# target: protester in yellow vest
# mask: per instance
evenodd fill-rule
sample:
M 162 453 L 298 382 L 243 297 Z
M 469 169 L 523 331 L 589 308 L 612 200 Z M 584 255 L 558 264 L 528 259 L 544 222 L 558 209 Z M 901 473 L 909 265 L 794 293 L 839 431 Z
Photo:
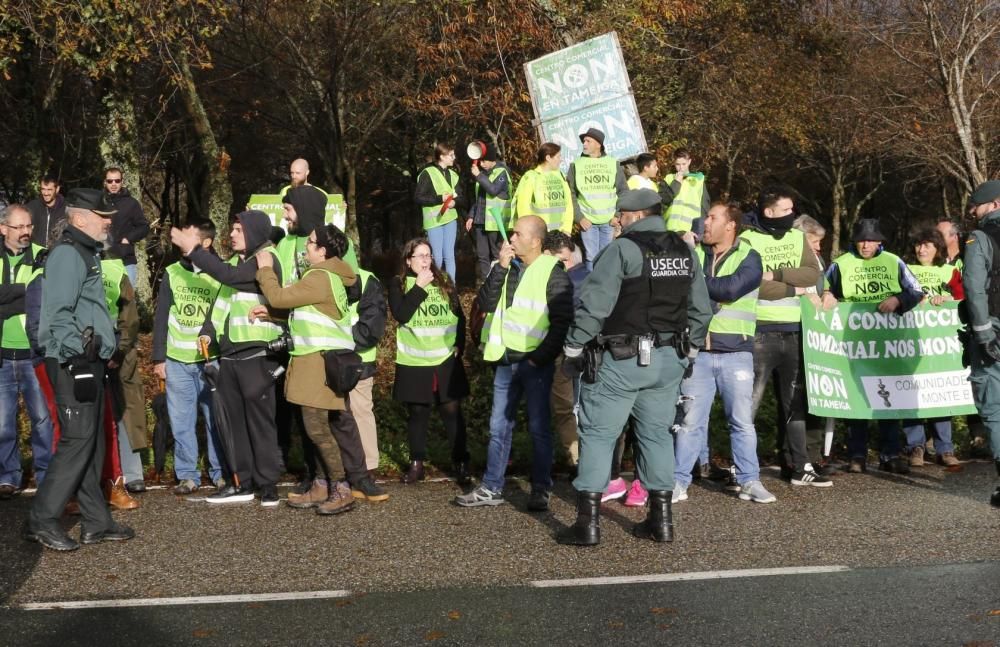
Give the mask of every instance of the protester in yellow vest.
M 441 269 L 449 274 L 453 283 L 456 283 L 455 248 L 457 229 L 458 208 L 462 207 L 459 189 L 459 175 L 455 167 L 455 148 L 445 143 L 438 143 L 435 148 L 433 163 L 422 169 L 418 175 L 414 198 L 422 213 L 422 227 L 426 232 L 432 248 L 435 260 Z
M 335 392 L 326 385 L 326 372 L 323 352 L 338 350 L 355 350 L 346 288 L 355 284 L 358 276 L 342 259 L 348 248 L 346 235 L 333 225 L 315 228 L 308 238 L 306 256 L 309 268 L 298 282 L 284 288 L 273 270 L 274 256 L 265 250 L 257 253 L 257 279 L 270 307 L 290 311 L 289 331 L 294 341 L 285 386 L 285 395 L 289 402 L 300 405 L 305 429 L 322 458 L 329 480 L 316 477 L 312 487 L 327 490 L 327 498 L 322 503 L 311 499 L 296 506 L 302 508 L 315 507 L 317 514 L 332 515 L 352 509 L 354 497 L 381 502 L 389 496 L 371 480 L 366 467 L 359 431 L 350 411 L 348 395 Z
M 964 299 L 961 272 L 946 261 L 947 248 L 943 237 L 938 229 L 927 227 L 920 230 L 912 237 L 911 244 L 912 254 L 907 255 L 908 267 L 914 275 L 925 295 L 924 302 L 937 306 L 945 302 Z M 960 464 L 954 454 L 951 417 L 943 417 L 927 420 L 908 420 L 903 422 L 903 430 L 906 440 L 906 450 L 911 468 L 924 466 L 925 444 L 925 426 L 928 422 L 932 425 L 934 446 L 937 462 L 947 467 L 956 467 Z
M 583 146 L 583 155 L 570 165 L 567 178 L 573 200 L 575 222 L 579 225 L 586 258 L 587 270 L 593 270 L 593 262 L 599 252 L 611 242 L 618 220 L 616 216 L 616 206 L 619 195 L 628 189 L 624 171 L 617 159 L 606 154 L 604 143 L 606 134 L 596 128 L 591 128 L 579 136 Z
M 531 215 L 541 218 L 546 224 L 548 232 L 558 230 L 570 235 L 573 224 L 573 210 L 569 186 L 559 169 L 562 162 L 561 147 L 553 142 L 546 142 L 541 145 L 536 153 L 536 167 L 525 173 L 519 181 L 514 196 L 514 220 Z
M 260 489 L 262 507 L 276 507 L 279 501 L 276 485 L 282 470 L 275 420 L 274 384 L 280 365 L 274 342 L 279 346 L 283 330 L 281 326 L 269 321 L 250 321 L 250 314 L 254 307 L 266 303 L 255 276 L 259 265 L 254 254 L 263 249 L 274 256 L 275 250 L 269 239 L 271 224 L 267 214 L 260 211 L 244 211 L 237 214 L 229 236 L 234 255 L 229 262 L 224 262 L 201 247 L 201 236 L 196 228 L 171 228 L 171 240 L 192 263 L 220 283 L 221 287 L 201 334 L 217 341 L 220 359 L 214 407 L 223 407 L 229 428 L 218 430 L 222 445 L 227 448 L 227 466 L 236 471 L 227 475 L 227 486 L 206 498 L 207 503 L 216 504 L 253 501 L 255 486 Z M 273 269 L 280 280 L 282 269 L 276 261 Z
M 681 383 L 681 394 L 691 398 L 675 437 L 675 482 L 672 498 L 678 502 L 687 500 L 693 469 L 707 440 L 709 417 L 717 391 L 721 394 L 729 425 L 730 441 L 739 500 L 770 504 L 777 499 L 762 485 L 757 454 L 757 437 L 752 415 L 753 355 L 758 290 L 763 272 L 760 256 L 746 241 L 739 238 L 742 214 L 734 204 L 717 203 L 711 207 L 705 220 L 702 243 L 696 251 L 702 264 L 713 312 L 704 349 L 695 358 L 692 373 Z
M 815 291 L 820 274 L 817 258 L 807 243 L 802 232 L 792 228 L 796 218 L 791 190 L 785 187 L 767 187 L 760 194 L 756 211 L 744 215 L 744 230 L 741 235 L 761 257 L 764 272 L 758 295 L 754 352 L 754 375 L 753 414 L 755 418 L 768 383 L 775 382 L 774 392 L 784 416 L 779 416 L 777 444 L 782 450 L 782 476 L 798 486 L 829 487 L 833 483 L 817 471 L 809 459 L 806 438 L 806 408 L 804 370 L 801 349 L 801 311 L 798 296 Z
M 469 494 L 458 497 L 455 502 L 463 507 L 492 506 L 503 504 L 503 489 L 517 409 L 522 396 L 526 399 L 528 424 L 533 450 L 528 510 L 540 512 L 547 510 L 552 481 L 553 442 L 551 426 L 550 398 L 555 360 L 560 353 L 567 331 L 573 320 L 573 287 L 557 258 L 543 253 L 543 244 L 547 229 L 546 223 L 536 215 L 517 219 L 509 242 L 501 249 L 500 258 L 479 290 L 478 298 L 483 311 L 491 313 L 483 329 L 484 360 L 496 363 L 486 472 L 479 487 Z
M 3 244 L 0 248 L 3 268 L 0 292 L 3 296 L 0 318 L 2 329 L 2 360 L 0 364 L 0 378 L 6 387 L 0 397 L 3 403 L 0 407 L 3 416 L 0 420 L 0 499 L 7 499 L 21 489 L 22 479 L 21 454 L 19 450 L 17 417 L 19 393 L 23 398 L 31 429 L 32 458 L 36 482 L 40 484 L 44 479 L 52 453 L 53 441 L 53 422 L 42 389 L 33 367 L 35 355 L 31 349 L 26 329 L 26 309 L 24 296 L 28 285 L 41 275 L 45 253 L 44 248 L 31 242 L 33 233 L 32 216 L 28 209 L 18 204 L 12 204 L 0 211 L 0 232 L 3 236 Z
M 408 412 L 407 430 L 410 456 L 410 464 L 402 479 L 403 483 L 412 484 L 424 479 L 428 428 L 432 407 L 436 407 L 443 423 L 451 446 L 451 461 L 456 480 L 465 485 L 469 478 L 466 430 L 461 404 L 470 391 L 462 360 L 465 343 L 465 317 L 453 284 L 437 267 L 432 258 L 430 245 L 426 239 L 418 238 L 407 242 L 402 250 L 405 268 L 401 275 L 389 283 L 389 308 L 397 322 L 396 365 L 393 397 L 406 405 Z
M 643 188 L 657 191 L 658 187 L 656 177 L 659 171 L 658 164 L 656 157 L 649 153 L 642 153 L 636 157 L 635 164 L 638 172 L 628 178 L 627 185 L 629 189 L 639 189 Z
M 919 283 L 905 263 L 897 256 L 883 249 L 886 239 L 876 219 L 862 219 L 855 224 L 852 234 L 853 249 L 834 260 L 826 271 L 826 290 L 823 295 L 823 309 L 834 308 L 839 301 L 878 303 L 878 312 L 902 314 L 919 304 L 924 297 Z M 879 420 L 880 469 L 897 474 L 910 473 L 908 461 L 900 455 L 900 420 Z M 849 420 L 848 451 L 850 455 L 849 472 L 858 473 L 866 471 L 868 447 L 868 420 Z
M 511 224 L 513 187 L 510 172 L 505 163 L 499 160 L 494 146 L 489 144 L 481 158 L 472 164 L 470 171 L 475 181 L 474 194 L 475 199 L 466 217 L 465 229 L 473 234 L 480 280 L 486 279 L 491 263 L 497 260 L 500 247 L 504 243 Z
M 212 414 L 212 394 L 204 375 L 206 361 L 198 347 L 198 335 L 219 292 L 220 284 L 184 257 L 165 268 L 157 294 L 157 302 L 153 328 L 152 358 L 154 373 L 165 385 L 167 410 L 174 441 L 174 471 L 178 484 L 172 492 L 181 497 L 196 492 L 201 486 L 201 470 L 198 466 L 199 446 L 196 430 L 198 412 L 201 411 L 206 438 L 208 471 L 211 482 L 218 490 L 225 486 L 220 458 L 222 453 Z M 212 255 L 216 226 L 208 220 L 194 223 L 200 236 L 200 246 Z
M 661 195 L 664 205 L 669 205 L 664 212 L 667 230 L 681 232 L 691 245 L 700 236 L 703 228 L 702 220 L 706 215 L 711 201 L 705 183 L 704 173 L 691 173 L 690 169 L 692 160 L 690 152 L 684 148 L 678 148 L 673 152 L 675 172 L 667 175 L 661 187 Z
M 297 158 L 291 162 L 289 170 L 290 178 L 290 183 L 282 188 L 279 193 L 279 197 L 284 198 L 287 192 L 291 189 L 302 186 L 306 186 L 314 188 L 321 192 L 325 198 L 329 195 L 322 189 L 311 184 L 308 181 L 310 170 L 308 161 L 302 158 Z

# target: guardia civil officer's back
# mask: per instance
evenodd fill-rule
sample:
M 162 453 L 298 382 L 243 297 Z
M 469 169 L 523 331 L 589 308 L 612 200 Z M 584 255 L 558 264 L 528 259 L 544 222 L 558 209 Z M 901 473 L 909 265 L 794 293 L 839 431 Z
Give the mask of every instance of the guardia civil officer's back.
M 638 476 L 649 492 L 649 513 L 646 520 L 635 528 L 635 535 L 659 541 L 673 541 L 673 531 L 670 507 L 674 468 L 673 442 L 669 429 L 672 407 L 678 396 L 680 382 L 694 354 L 702 347 L 712 314 L 704 277 L 695 254 L 677 233 L 665 231 L 659 194 L 649 189 L 626 190 L 617 201 L 624 232 L 596 258 L 594 271 L 583 284 L 580 304 L 565 344 L 566 364 L 582 368 L 584 353 L 590 356 L 580 399 L 578 476 L 573 483 L 578 493 L 578 520 L 556 537 L 561 544 L 596 545 L 600 538 L 598 518 L 602 493 L 608 484 L 613 450 L 617 439 L 630 415 L 635 419 Z M 594 359 L 600 364 L 594 372 Z

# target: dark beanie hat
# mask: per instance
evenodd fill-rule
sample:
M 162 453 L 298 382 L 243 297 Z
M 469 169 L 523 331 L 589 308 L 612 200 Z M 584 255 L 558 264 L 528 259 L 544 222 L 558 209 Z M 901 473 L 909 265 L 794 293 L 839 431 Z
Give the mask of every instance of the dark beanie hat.
M 494 146 L 488 145 L 485 147 L 485 151 L 482 155 L 481 160 L 484 161 L 497 161 L 497 153 Z
M 885 242 L 886 238 L 880 230 L 879 221 L 876 219 L 860 219 L 854 226 L 851 239 L 853 243 L 864 241 L 870 241 Z

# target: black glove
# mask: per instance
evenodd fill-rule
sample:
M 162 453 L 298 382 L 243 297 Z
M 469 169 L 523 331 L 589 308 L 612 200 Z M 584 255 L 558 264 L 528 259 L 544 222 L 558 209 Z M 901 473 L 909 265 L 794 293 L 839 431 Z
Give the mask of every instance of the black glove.
M 202 373 L 204 379 L 206 383 L 213 392 L 217 390 L 218 379 L 219 375 L 219 369 L 217 365 L 208 363 L 207 362 Z
M 980 344 L 980 349 L 983 355 L 984 364 L 991 364 L 996 362 L 1000 362 L 1000 339 L 994 338 L 993 340 L 987 343 Z
M 576 379 L 581 375 L 584 369 L 584 358 L 582 353 L 574 357 L 565 356 L 562 365 L 562 370 L 565 375 L 571 379 Z
M 73 384 L 74 398 L 81 403 L 89 403 L 97 400 L 98 390 L 98 381 L 91 363 L 81 354 L 70 359 L 66 366 L 67 369 L 73 379 Z

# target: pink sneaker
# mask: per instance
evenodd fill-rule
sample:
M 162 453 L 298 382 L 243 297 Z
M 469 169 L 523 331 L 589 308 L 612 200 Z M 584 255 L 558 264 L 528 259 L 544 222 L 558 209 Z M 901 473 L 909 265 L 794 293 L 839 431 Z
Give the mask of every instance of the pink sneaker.
M 634 507 L 641 507 L 646 504 L 648 497 L 648 492 L 642 485 L 639 479 L 635 479 L 631 485 L 624 503 L 625 506 Z
M 610 481 L 608 486 L 604 492 L 601 501 L 604 502 L 623 497 L 626 493 L 628 489 L 628 485 L 625 480 L 621 478 L 617 478 Z

